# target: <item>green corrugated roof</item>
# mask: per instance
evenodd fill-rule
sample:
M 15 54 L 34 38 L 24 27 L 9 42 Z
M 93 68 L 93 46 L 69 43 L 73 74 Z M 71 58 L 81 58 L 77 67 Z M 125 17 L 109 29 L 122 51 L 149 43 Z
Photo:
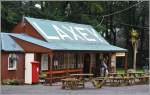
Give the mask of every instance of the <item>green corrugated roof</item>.
M 13 51 L 24 52 L 24 51 L 18 43 L 17 45 L 17 42 L 10 37 L 10 33 L 0 33 L 1 47 L 2 50 L 7 51 Z
M 60 43 L 58 44 L 67 50 L 76 50 L 83 51 L 81 50 L 86 51 L 126 51 L 126 49 L 125 49 L 111 45 L 105 44 L 84 44 L 86 43 L 82 44 L 76 43 L 75 44 L 67 43 Z
M 82 43 L 97 43 L 108 44 L 108 43 L 102 36 L 97 33 L 93 27 L 89 25 L 79 24 L 72 23 L 66 22 L 55 21 L 49 20 L 38 19 L 26 17 L 27 21 L 44 37 L 48 42 L 65 42 Z
M 45 42 L 45 41 L 35 38 L 25 34 L 20 34 L 10 33 L 10 35 L 19 39 L 23 40 L 27 42 L 31 42 L 30 43 L 38 45 L 49 49 L 56 50 L 62 50 L 65 49 L 60 46 L 54 43 Z
M 52 44 L 59 47 L 53 48 L 51 49 L 53 50 L 57 50 L 57 48 L 61 48 L 61 50 L 78 50 L 83 51 L 81 50 L 92 51 L 126 51 L 126 49 L 121 48 L 111 45 L 100 35 L 97 32 L 92 26 L 88 25 L 80 24 L 65 22 L 54 21 L 50 20 L 38 19 L 26 17 L 24 18 L 36 29 L 38 33 L 42 35 L 49 44 Z

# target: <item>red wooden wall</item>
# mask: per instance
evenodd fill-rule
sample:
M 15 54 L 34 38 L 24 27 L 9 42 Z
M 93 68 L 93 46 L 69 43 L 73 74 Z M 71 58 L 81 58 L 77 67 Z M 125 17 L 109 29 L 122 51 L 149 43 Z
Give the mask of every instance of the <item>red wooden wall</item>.
M 24 82 L 24 72 L 25 68 L 24 67 L 25 63 L 24 65 L 25 58 L 24 53 L 16 53 L 15 51 L 15 55 L 16 54 L 18 58 L 17 65 L 17 69 L 15 70 L 8 70 L 8 57 L 11 52 L 3 52 L 2 50 L 1 55 L 1 75 L 2 81 L 8 79 L 16 79 L 22 81 L 20 82 Z
M 29 23 L 25 20 L 24 24 L 22 23 L 18 23 L 14 28 L 12 31 L 14 33 L 25 33 L 33 37 L 37 37 L 36 38 L 46 41 L 45 40 L 34 28 L 35 27 L 32 27 L 30 23 Z

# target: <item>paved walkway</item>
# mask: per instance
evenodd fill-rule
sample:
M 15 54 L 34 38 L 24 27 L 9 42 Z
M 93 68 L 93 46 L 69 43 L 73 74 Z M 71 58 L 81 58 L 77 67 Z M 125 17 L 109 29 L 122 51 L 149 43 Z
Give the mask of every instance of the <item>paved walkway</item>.
M 104 86 L 100 89 L 95 89 L 92 85 L 91 83 L 86 83 L 85 88 L 81 89 L 73 90 L 62 90 L 60 85 L 49 86 L 37 85 L 31 85 L 15 86 L 1 86 L 1 93 L 2 93 L 1 95 L 31 95 L 31 94 L 34 95 L 149 95 L 149 90 L 150 86 L 148 85 L 142 85 L 126 86 L 116 87 Z

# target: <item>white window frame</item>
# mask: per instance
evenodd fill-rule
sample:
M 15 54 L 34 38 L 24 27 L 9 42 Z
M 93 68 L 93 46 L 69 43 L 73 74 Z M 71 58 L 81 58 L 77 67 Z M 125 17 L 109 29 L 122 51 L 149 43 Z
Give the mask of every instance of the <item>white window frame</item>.
M 49 58 L 48 54 L 42 54 L 41 57 L 41 70 L 48 70 L 48 62 Z M 47 58 L 45 61 L 46 56 Z M 47 63 L 46 61 L 47 59 Z M 44 59 L 44 57 L 45 57 L 45 58 Z
M 18 59 L 16 54 L 12 53 L 10 55 L 9 53 L 8 60 L 8 70 L 17 70 L 17 63 Z M 17 59 L 12 61 L 14 61 L 13 65 L 15 66 L 11 67 L 10 66 L 10 59 L 11 57 L 15 57 Z

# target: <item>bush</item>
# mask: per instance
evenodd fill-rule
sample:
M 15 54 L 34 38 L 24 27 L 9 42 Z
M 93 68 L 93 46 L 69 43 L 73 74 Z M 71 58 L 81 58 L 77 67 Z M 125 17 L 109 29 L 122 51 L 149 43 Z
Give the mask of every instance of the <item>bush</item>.
M 6 79 L 8 80 L 4 80 L 2 83 L 5 85 L 19 85 L 20 83 L 20 81 L 16 79 Z
M 39 76 L 40 79 L 44 79 L 48 76 L 44 73 L 41 73 Z
M 43 84 L 45 82 L 45 78 L 48 76 L 43 72 L 41 72 L 39 76 L 39 82 Z

